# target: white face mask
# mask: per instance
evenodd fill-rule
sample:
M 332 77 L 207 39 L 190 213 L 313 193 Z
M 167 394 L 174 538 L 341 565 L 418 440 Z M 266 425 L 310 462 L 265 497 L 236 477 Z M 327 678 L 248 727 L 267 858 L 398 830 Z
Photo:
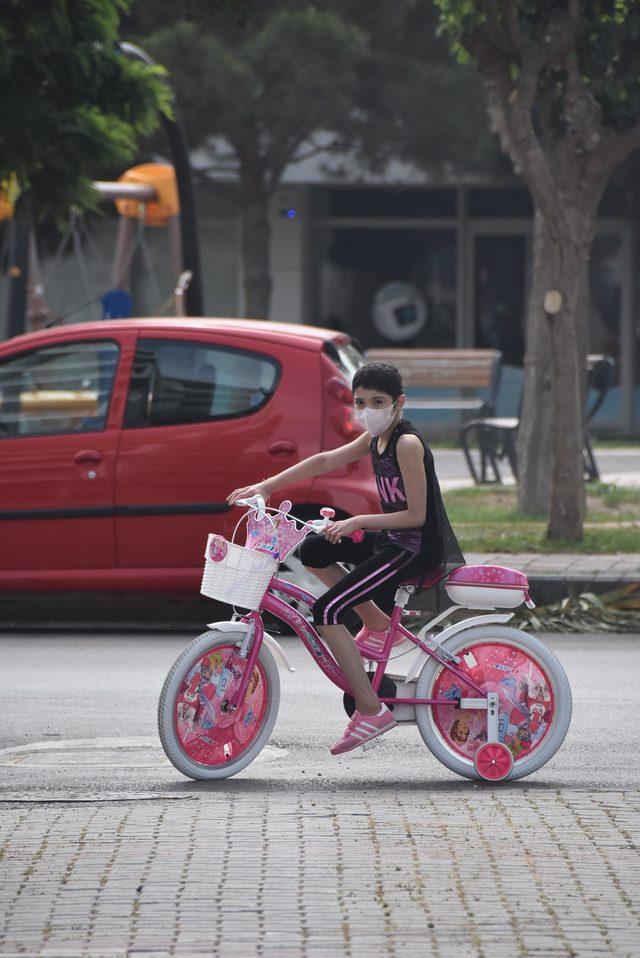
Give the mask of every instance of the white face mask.
M 364 428 L 369 432 L 372 437 L 376 437 L 382 434 L 385 430 L 389 428 L 396 414 L 395 403 L 390 406 L 380 409 L 364 408 L 356 411 L 355 414 L 357 419 Z

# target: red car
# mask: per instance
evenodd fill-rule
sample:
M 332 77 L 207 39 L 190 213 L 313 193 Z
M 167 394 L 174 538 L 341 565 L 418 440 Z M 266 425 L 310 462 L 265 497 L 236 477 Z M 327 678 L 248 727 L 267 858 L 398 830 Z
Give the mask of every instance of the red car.
M 361 433 L 353 413 L 349 380 L 363 358 L 346 335 L 324 329 L 259 321 L 169 318 L 121 320 L 54 328 L 15 338 L 0 345 L 0 585 L 5 591 L 104 590 L 198 592 L 207 533 L 217 531 L 230 538 L 241 511 L 227 506 L 226 497 L 232 489 L 259 480 L 321 450 L 335 448 Z M 344 470 L 291 486 L 277 499 L 292 498 L 301 514 L 315 514 L 327 504 L 343 516 L 380 510 L 370 464 L 363 459 Z

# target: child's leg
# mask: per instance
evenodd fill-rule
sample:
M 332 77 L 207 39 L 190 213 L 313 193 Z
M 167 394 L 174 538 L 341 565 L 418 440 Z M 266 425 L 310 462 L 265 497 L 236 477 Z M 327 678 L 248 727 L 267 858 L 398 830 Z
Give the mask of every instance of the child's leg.
M 367 602 L 353 607 L 356 613 L 361 619 L 365 627 L 373 631 L 383 631 L 387 629 L 391 618 L 372 601 Z M 320 581 L 328 587 L 332 587 L 347 575 L 346 569 L 337 564 L 318 569 L 310 566 L 306 566 Z
M 364 667 L 363 661 L 351 635 L 345 626 L 339 624 L 328 626 L 316 625 L 319 632 L 326 641 L 333 656 L 347 678 L 355 701 L 356 708 L 362 715 L 369 715 L 376 714 L 380 708 L 380 702 L 372 688 Z
M 356 708 L 361 714 L 368 715 L 377 713 L 380 705 L 377 695 L 373 691 L 365 671 L 363 662 L 352 638 L 341 622 L 350 608 L 363 604 L 391 589 L 407 575 L 415 564 L 416 557 L 395 547 L 388 547 L 372 555 L 334 585 L 314 603 L 313 610 L 316 628 L 327 642 L 332 653 L 347 677 L 356 702 Z
M 320 535 L 312 535 L 303 541 L 300 551 L 300 558 L 303 563 L 322 583 L 331 588 L 347 575 L 346 570 L 337 563 L 343 561 L 359 565 L 373 554 L 376 533 L 367 533 L 362 543 L 356 544 L 346 538 L 339 543 L 333 544 Z M 362 620 L 365 627 L 373 631 L 384 631 L 388 626 L 390 619 L 373 601 L 368 601 L 353 607 L 355 612 Z

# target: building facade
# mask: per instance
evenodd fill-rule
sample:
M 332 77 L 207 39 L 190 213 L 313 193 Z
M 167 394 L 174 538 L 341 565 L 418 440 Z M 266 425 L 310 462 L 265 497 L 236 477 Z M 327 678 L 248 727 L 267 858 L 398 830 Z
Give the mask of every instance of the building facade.
M 327 326 L 349 332 L 362 346 L 491 347 L 503 352 L 503 369 L 498 414 L 517 415 L 521 392 L 525 318 L 532 263 L 532 207 L 526 190 L 513 186 L 343 183 L 302 173 L 285 181 L 273 201 L 271 213 L 273 294 L 270 317 L 275 320 Z M 594 424 L 601 433 L 640 434 L 640 308 L 638 221 L 628 189 L 609 190 L 602 203 L 590 266 L 589 352 L 612 355 L 616 363 L 616 380 Z M 117 225 L 113 214 L 92 220 L 80 262 L 76 243 L 69 243 L 65 255 L 56 259 L 54 245 L 41 249 L 45 291 L 53 317 L 66 323 L 101 318 L 101 294 L 108 289 Z M 218 191 L 201 179 L 197 191 L 204 301 L 208 316 L 238 316 L 244 314 L 239 220 L 234 205 L 219 198 Z M 171 308 L 171 293 L 177 274 L 176 257 L 165 230 L 142 230 L 132 260 L 131 278 L 135 313 L 149 315 Z M 6 316 L 0 319 L 0 336 L 6 337 Z M 0 292 L 5 314 L 7 301 L 3 283 Z

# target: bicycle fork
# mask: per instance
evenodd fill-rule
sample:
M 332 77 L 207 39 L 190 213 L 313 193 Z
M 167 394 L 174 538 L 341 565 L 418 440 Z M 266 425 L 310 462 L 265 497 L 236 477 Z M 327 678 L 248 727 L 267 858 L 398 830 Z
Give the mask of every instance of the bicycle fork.
M 235 712 L 244 700 L 249 681 L 254 669 L 262 643 L 264 632 L 262 620 L 258 613 L 252 612 L 242 621 L 248 621 L 248 627 L 237 656 L 247 661 L 239 685 L 231 697 L 223 699 L 221 708 L 225 712 Z

